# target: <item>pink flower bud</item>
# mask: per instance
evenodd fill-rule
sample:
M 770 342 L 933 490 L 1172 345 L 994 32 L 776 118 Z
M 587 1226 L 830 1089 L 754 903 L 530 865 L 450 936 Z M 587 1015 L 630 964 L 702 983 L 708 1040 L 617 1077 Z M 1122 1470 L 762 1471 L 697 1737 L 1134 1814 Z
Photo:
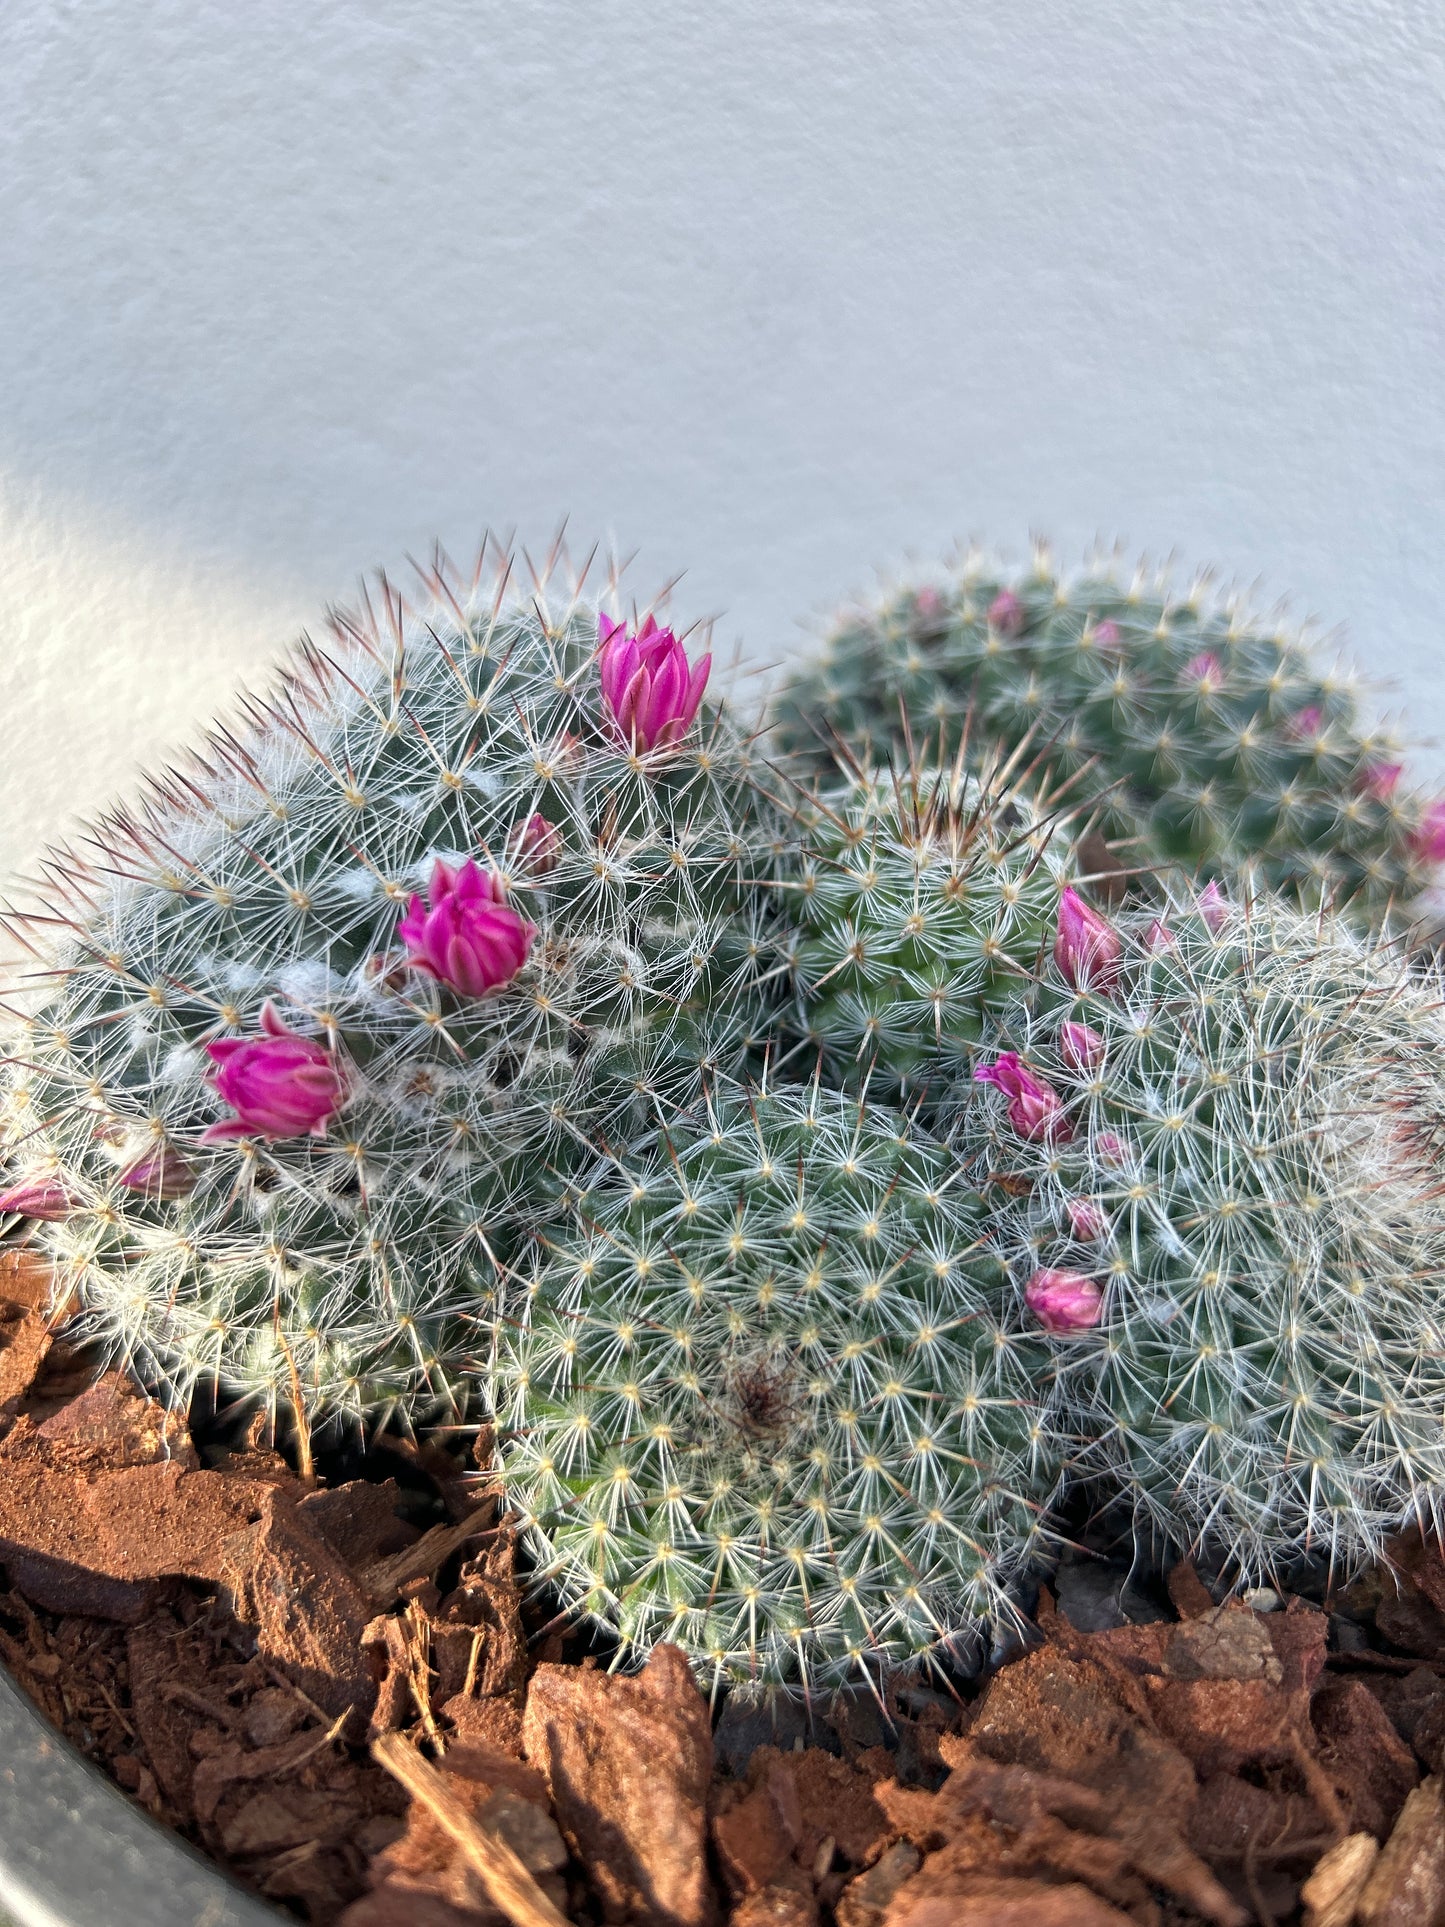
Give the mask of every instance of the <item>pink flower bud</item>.
M 943 599 L 939 591 L 932 587 L 924 587 L 918 591 L 915 597 L 915 607 L 917 614 L 927 622 L 932 622 L 943 613 Z
M 178 1199 L 190 1195 L 196 1184 L 196 1173 L 190 1164 L 170 1145 L 162 1143 L 155 1146 L 121 1172 L 118 1181 L 122 1187 L 162 1200 Z
M 1220 658 L 1212 652 L 1206 651 L 1198 654 L 1187 664 L 1183 673 L 1185 681 L 1196 685 L 1201 695 L 1209 696 L 1218 693 L 1224 683 L 1224 669 Z
M 1117 623 L 1111 619 L 1107 619 L 1093 629 L 1093 639 L 1096 647 L 1105 652 L 1116 650 L 1121 646 L 1121 634 Z
M 79 1208 L 81 1203 L 55 1174 L 35 1172 L 0 1195 L 0 1214 L 18 1214 L 35 1220 L 63 1221 Z
M 1105 1041 L 1101 1034 L 1086 1024 L 1075 1021 L 1066 1021 L 1058 1027 L 1057 1042 L 1060 1057 L 1067 1068 L 1080 1074 L 1102 1063 L 1105 1055 Z
M 1159 919 L 1154 919 L 1147 927 L 1144 938 L 1144 949 L 1150 954 L 1156 954 L 1173 946 L 1176 942 L 1175 933 Z
M 1302 740 L 1311 740 L 1319 737 L 1324 727 L 1323 711 L 1319 706 L 1311 705 L 1293 714 L 1287 721 L 1287 726 L 1291 733 Z
M 1016 635 L 1022 627 L 1025 612 L 1021 599 L 1011 590 L 1003 589 L 994 597 L 987 611 L 988 625 L 1001 635 L 1008 636 Z
M 650 614 L 635 634 L 629 634 L 624 626 L 599 613 L 599 672 L 602 690 L 620 742 L 646 752 L 678 742 L 697 714 L 710 671 L 710 653 L 690 668 L 684 648 L 670 629 L 660 629 Z
M 1102 1208 L 1092 1200 L 1072 1199 L 1067 1202 L 1066 1210 L 1073 1236 L 1081 1242 L 1095 1242 L 1104 1238 L 1108 1231 L 1108 1219 Z
M 236 1117 L 211 1126 L 202 1134 L 201 1143 L 213 1143 L 241 1137 L 289 1138 L 305 1134 L 324 1135 L 326 1122 L 343 1102 L 347 1089 L 345 1074 L 333 1056 L 317 1042 L 291 1032 L 268 998 L 261 1011 L 261 1038 L 218 1040 L 205 1046 L 217 1069 L 211 1078 L 221 1098 L 237 1112 Z
M 429 887 L 429 908 L 415 895 L 397 929 L 413 965 L 466 997 L 481 998 L 506 985 L 518 974 L 529 954 L 537 930 L 506 903 L 504 886 L 494 872 L 484 870 L 470 857 L 455 871 L 439 860 L 435 862 Z
M 1104 1162 L 1116 1166 L 1127 1164 L 1130 1155 L 1128 1146 L 1115 1132 L 1105 1130 L 1097 1134 L 1092 1141 L 1093 1150 Z
M 1083 1274 L 1069 1270 L 1041 1268 L 1034 1273 L 1025 1289 L 1025 1302 L 1047 1331 L 1058 1334 L 1070 1334 L 1089 1329 L 1099 1324 L 1103 1308 L 1103 1291 L 1096 1282 Z
M 1196 903 L 1196 910 L 1212 934 L 1218 934 L 1228 919 L 1230 906 L 1217 881 L 1211 880 L 1200 894 Z
M 1061 894 L 1054 959 L 1064 977 L 1076 989 L 1109 988 L 1118 978 L 1123 946 L 1119 933 L 1072 888 L 1066 888 Z
M 1430 804 L 1424 812 L 1419 825 L 1409 839 L 1412 850 L 1424 860 L 1436 863 L 1445 861 L 1445 798 Z
M 563 839 L 558 827 L 540 813 L 535 813 L 512 836 L 512 849 L 516 862 L 534 875 L 547 875 L 557 868 L 562 855 Z
M 1363 793 L 1382 802 L 1389 802 L 1394 795 L 1404 770 L 1403 763 L 1383 763 L 1367 764 L 1358 777 L 1358 786 Z
M 991 1065 L 978 1066 L 974 1081 L 994 1085 L 1009 1099 L 1007 1113 L 1012 1126 L 1024 1139 L 1054 1142 L 1067 1141 L 1072 1135 L 1072 1127 L 1056 1090 L 1027 1067 L 1015 1052 L 1002 1053 Z

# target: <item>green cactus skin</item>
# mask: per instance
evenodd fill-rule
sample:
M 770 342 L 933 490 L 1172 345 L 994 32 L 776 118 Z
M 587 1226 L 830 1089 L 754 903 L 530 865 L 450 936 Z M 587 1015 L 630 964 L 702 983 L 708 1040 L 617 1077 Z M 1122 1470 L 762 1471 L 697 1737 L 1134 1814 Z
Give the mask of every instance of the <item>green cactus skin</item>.
M 672 1639 L 714 1680 L 810 1688 L 905 1664 L 976 1637 L 982 1620 L 1008 1611 L 1002 1584 L 1034 1551 L 1059 1469 L 1038 1428 L 1048 1346 L 1023 1337 L 1001 1265 L 980 1246 L 981 1208 L 944 1149 L 890 1110 L 818 1088 L 780 1087 L 766 1094 L 717 1093 L 706 1115 L 676 1123 L 598 1169 L 499 1322 L 490 1394 L 500 1430 L 499 1469 L 534 1546 L 538 1576 L 576 1608 L 613 1626 L 633 1653 Z
M 866 761 L 909 733 L 914 743 L 969 734 L 971 755 L 986 757 L 1024 745 L 1053 783 L 1079 776 L 1100 798 L 1098 824 L 1126 867 L 1168 867 L 1226 880 L 1241 897 L 1268 888 L 1313 906 L 1348 904 L 1374 924 L 1411 905 L 1434 872 L 1411 845 L 1421 821 L 1422 801 L 1390 782 L 1399 757 L 1391 738 L 1363 724 L 1354 683 L 1324 666 L 1304 635 L 1252 618 L 1238 598 L 1216 596 L 1204 579 L 1182 593 L 1142 568 L 1131 576 L 1106 560 L 1066 580 L 1041 547 L 1028 568 L 1012 571 L 977 551 L 966 556 L 952 578 L 900 591 L 841 617 L 819 662 L 781 692 L 777 740 L 791 752 L 831 762 L 831 737 L 842 738 Z M 1221 668 L 1217 677 L 1195 666 L 1213 657 Z
M 1098 1328 L 1052 1338 L 1060 1368 L 1057 1424 L 1091 1448 L 1082 1460 L 1121 1482 L 1153 1536 L 1221 1551 L 1246 1578 L 1267 1578 L 1309 1552 L 1349 1569 L 1378 1554 L 1385 1535 L 1415 1517 L 1437 1526 L 1445 1483 L 1445 1211 L 1438 1166 L 1445 1135 L 1445 1034 L 1438 983 L 1410 976 L 1394 951 L 1370 948 L 1338 926 L 1260 902 L 1228 915 L 1216 934 L 1200 915 L 1168 915 L 1169 942 L 1140 915 L 1130 925 L 1118 983 L 1077 996 L 1050 967 L 1051 1013 L 1026 1020 L 1014 1040 L 1031 1068 L 1061 1096 L 1069 1122 L 1051 1141 L 1024 1142 L 992 1094 L 959 1104 L 959 1145 L 1007 1180 L 994 1230 L 1021 1284 L 1041 1267 L 1089 1275 L 1105 1288 Z M 1069 1067 L 1058 1023 L 1086 1023 L 1099 1039 L 1092 1063 Z
M 798 1029 L 832 1081 L 850 1083 L 866 1077 L 869 1090 L 884 1098 L 948 1083 L 977 1050 L 991 1012 L 1016 1001 L 1052 939 L 1066 871 L 1067 834 L 997 772 L 983 782 L 964 774 L 960 763 L 951 770 L 915 767 L 888 776 L 858 771 L 805 814 L 796 874 L 782 871 L 779 896 L 796 929 L 791 955 L 799 1002 Z
M 242 727 L 219 730 L 192 765 L 155 782 L 139 812 L 117 811 L 91 832 L 89 858 L 57 860 L 40 911 L 14 926 L 40 957 L 43 997 L 19 1026 L 3 1087 L 9 1181 L 50 1175 L 76 1200 L 67 1220 L 41 1228 L 64 1291 L 79 1290 L 94 1333 L 183 1398 L 202 1380 L 277 1404 L 353 1416 L 382 1405 L 410 1414 L 456 1401 L 472 1318 L 493 1264 L 546 1207 L 551 1172 L 586 1154 L 596 1127 L 699 1092 L 701 1074 L 740 1064 L 766 1011 L 768 970 L 754 884 L 776 859 L 782 822 L 753 786 L 753 750 L 722 708 L 708 704 L 679 748 L 636 755 L 605 729 L 595 661 L 597 614 L 563 561 L 519 588 L 510 557 L 486 550 L 467 580 L 438 564 L 414 608 L 387 582 L 359 614 L 336 616 L 325 648 L 306 642 L 271 700 L 248 702 Z M 204 1041 L 254 1033 L 267 996 L 295 1030 L 336 1046 L 352 1068 L 353 1094 L 323 1137 L 197 1148 L 202 1129 L 228 1113 L 206 1080 Z M 481 852 L 510 879 L 511 900 L 539 929 L 523 972 L 494 996 L 468 1003 L 407 966 L 395 929 L 409 892 L 424 889 L 432 861 Z M 143 1152 L 163 1147 L 190 1167 L 195 1189 L 179 1200 L 127 1191 L 118 1175 Z M 555 869 L 541 876 L 517 861 L 517 832 L 540 811 L 562 838 Z

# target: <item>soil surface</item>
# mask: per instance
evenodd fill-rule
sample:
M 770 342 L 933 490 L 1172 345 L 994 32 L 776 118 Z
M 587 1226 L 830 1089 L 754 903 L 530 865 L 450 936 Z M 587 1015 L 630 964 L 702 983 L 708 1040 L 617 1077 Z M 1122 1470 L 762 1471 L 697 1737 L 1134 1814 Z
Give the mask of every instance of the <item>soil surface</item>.
M 705 1701 L 678 1650 L 660 1646 L 640 1673 L 609 1672 L 607 1652 L 526 1589 L 509 1523 L 477 1470 L 474 1433 L 423 1442 L 383 1435 L 345 1453 L 280 1453 L 259 1424 L 186 1423 L 55 1336 L 44 1267 L 16 1249 L 0 1255 L 0 1660 L 59 1729 L 133 1798 L 287 1913 L 319 1927 L 549 1927 L 565 1921 L 663 1927 L 1280 1927 L 1428 1927 L 1445 1921 L 1445 1569 L 1437 1546 L 1401 1539 L 1380 1567 L 1348 1587 L 1224 1598 L 1187 1562 L 1148 1582 L 1080 1547 L 1039 1592 L 1031 1631 L 973 1676 L 898 1683 L 821 1706 Z

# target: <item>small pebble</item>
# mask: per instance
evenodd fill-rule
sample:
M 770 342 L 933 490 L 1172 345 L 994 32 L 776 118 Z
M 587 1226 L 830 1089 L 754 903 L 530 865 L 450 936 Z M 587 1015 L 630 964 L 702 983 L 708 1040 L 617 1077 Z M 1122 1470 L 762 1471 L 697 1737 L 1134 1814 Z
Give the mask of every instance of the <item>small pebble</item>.
M 1242 1603 L 1251 1610 L 1261 1613 L 1270 1613 L 1280 1609 L 1282 1602 L 1279 1594 L 1269 1587 L 1259 1587 L 1246 1590 L 1242 1596 Z

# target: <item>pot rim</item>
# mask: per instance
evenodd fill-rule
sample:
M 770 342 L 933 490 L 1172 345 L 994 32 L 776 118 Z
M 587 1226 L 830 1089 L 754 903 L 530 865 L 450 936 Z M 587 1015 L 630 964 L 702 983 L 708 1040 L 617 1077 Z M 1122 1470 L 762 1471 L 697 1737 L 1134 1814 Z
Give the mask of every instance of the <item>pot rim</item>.
M 0 1665 L 0 1927 L 94 1927 L 103 1905 L 105 1919 L 133 1927 L 274 1927 L 287 1918 L 244 1891 L 180 1837 L 150 1818 L 52 1727 Z

